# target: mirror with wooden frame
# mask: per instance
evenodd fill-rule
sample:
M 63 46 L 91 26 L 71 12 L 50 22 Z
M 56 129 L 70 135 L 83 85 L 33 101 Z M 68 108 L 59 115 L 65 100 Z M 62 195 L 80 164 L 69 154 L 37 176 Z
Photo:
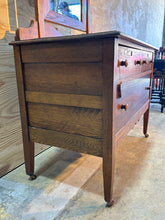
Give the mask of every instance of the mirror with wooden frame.
M 45 21 L 50 22 L 72 28 L 78 30 L 82 31 L 87 32 L 88 27 L 87 23 L 88 17 L 88 9 L 89 5 L 88 4 L 88 0 L 69 0 L 65 1 L 59 0 L 45 0 L 44 7 L 45 12 L 46 12 L 45 17 Z M 75 19 L 70 16 L 66 16 L 68 15 L 72 15 L 74 14 L 68 13 L 62 13 L 62 11 L 64 7 L 67 3 L 68 9 L 69 10 L 70 10 L 71 6 L 73 11 L 73 6 L 77 6 L 78 9 L 79 7 L 79 14 L 75 15 L 79 19 Z M 63 7 L 63 8 L 60 8 L 62 5 Z
M 32 21 L 31 26 L 28 28 L 22 28 L 17 30 L 16 35 L 16 40 L 30 39 L 35 38 L 49 37 L 62 36 L 62 34 L 57 31 L 50 23 L 60 25 L 67 27 L 87 33 L 90 33 L 90 0 L 68 0 L 65 2 L 61 0 L 35 0 L 35 21 Z M 78 14 L 74 14 L 73 7 L 71 6 L 76 6 L 80 9 L 79 10 Z M 69 13 L 63 13 L 62 8 L 63 10 L 62 6 L 67 6 L 68 12 Z M 72 14 L 71 12 L 72 9 Z
M 63 15 L 65 15 L 72 18 L 77 20 L 82 21 L 82 1 L 80 0 L 69 0 L 65 1 L 61 0 L 49 0 L 49 9 Z

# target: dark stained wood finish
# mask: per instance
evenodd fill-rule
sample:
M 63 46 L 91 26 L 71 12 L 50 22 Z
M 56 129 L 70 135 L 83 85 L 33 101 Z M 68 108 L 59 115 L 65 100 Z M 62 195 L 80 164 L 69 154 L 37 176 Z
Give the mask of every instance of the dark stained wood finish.
M 20 108 L 21 120 L 22 129 L 23 135 L 23 139 L 24 155 L 26 167 L 26 172 L 29 176 L 30 175 L 34 174 L 34 143 L 29 139 L 28 122 L 27 114 L 26 103 L 24 95 L 24 85 L 22 68 L 20 52 L 20 47 L 15 45 L 14 50 L 15 64 L 17 81 L 18 91 Z
M 24 67 L 25 87 L 27 91 L 45 92 L 54 93 L 77 94 L 97 96 L 102 96 L 102 73 L 101 75 L 102 68 L 102 64 L 98 63 L 41 63 L 34 63 L 32 64 L 25 64 Z M 88 55 L 85 59 L 87 60 Z M 68 59 L 69 60 L 69 56 Z
M 45 44 L 40 44 L 22 45 L 21 49 L 22 55 L 22 59 L 23 63 L 37 63 L 35 62 L 42 63 L 48 63 L 53 62 L 51 63 L 62 62 L 62 63 L 69 62 L 98 62 L 102 61 L 101 46 L 101 42 L 96 40 L 94 41 L 81 42 L 77 41 L 72 44 L 69 42 L 63 42 L 63 44 L 57 42 L 55 48 L 54 46 L 53 48 L 51 43 Z M 46 56 L 46 61 L 45 59 Z
M 65 133 L 46 129 L 43 129 L 31 127 L 29 128 L 30 138 L 30 139 L 35 142 L 44 144 L 45 143 L 49 145 L 51 145 L 64 148 L 70 150 L 81 152 L 94 155 L 97 156 L 101 156 L 102 158 L 102 139 L 94 138 L 87 137 L 79 135 Z
M 143 132 L 146 137 L 148 137 L 147 131 L 148 127 L 149 113 L 149 107 L 144 114 L 143 121 Z
M 140 61 L 141 60 L 141 56 L 140 55 L 141 51 L 137 49 L 134 49 L 129 47 L 119 46 L 119 52 L 118 50 L 119 57 L 118 55 L 120 63 L 122 61 L 123 61 L 127 60 L 128 64 L 128 66 L 120 66 L 118 62 L 119 70 L 119 79 L 127 77 L 127 78 L 130 77 L 131 74 L 139 73 L 141 70 L 141 65 L 139 64 L 135 64 L 136 61 Z
M 136 113 L 136 117 L 131 118 L 131 120 L 130 120 L 126 123 L 124 127 L 123 127 L 115 134 L 115 138 L 116 146 L 117 146 L 119 141 L 125 136 L 126 136 L 129 131 L 134 128 L 134 127 L 145 113 L 149 107 L 150 104 L 149 99 L 143 106 L 143 107 L 139 109 Z M 148 125 L 148 121 L 147 120 L 150 119 L 146 117 L 145 119 L 146 119 L 146 125 Z M 147 132 L 147 128 L 146 126 L 146 130 Z
M 101 111 L 97 109 L 92 109 L 73 107 L 68 107 L 51 105 L 41 104 L 29 103 L 27 108 L 28 110 L 29 121 L 29 125 L 33 127 L 43 128 L 58 131 L 65 132 L 73 134 L 78 134 L 90 137 L 102 138 L 102 111 Z
M 52 93 L 36 92 L 26 91 L 26 101 L 29 102 L 39 103 L 55 105 L 68 106 L 81 107 L 88 108 L 101 109 L 103 108 L 102 103 L 102 98 L 99 96 L 80 95 L 72 94 L 66 94 Z
M 144 51 L 142 53 L 140 49 L 136 49 L 125 46 L 119 46 L 119 60 L 118 64 L 119 68 L 118 76 L 119 80 L 124 78 L 128 78 L 132 76 L 134 77 L 135 74 L 139 74 L 141 71 L 142 73 L 150 70 L 151 73 L 152 69 L 152 62 L 151 64 L 152 58 L 152 52 L 148 52 Z M 119 63 L 119 62 L 127 60 L 128 64 L 128 66 L 121 66 Z
M 147 51 L 143 52 L 143 54 L 141 51 L 141 62 L 142 60 L 141 68 L 141 72 L 145 72 L 149 70 L 152 70 L 152 65 L 151 60 L 152 62 L 152 55 L 154 55 L 150 52 L 145 52 Z
M 115 112 L 116 117 L 115 132 L 117 133 L 120 129 L 124 127 L 124 126 L 136 113 L 139 109 L 141 109 L 144 104 L 148 101 L 149 95 L 149 90 L 146 89 L 146 87 L 149 87 L 150 83 L 150 75 L 146 75 L 137 79 L 132 80 L 125 83 L 121 84 L 121 98 L 116 99 Z M 128 105 L 128 109 L 121 109 L 122 104 L 123 105 Z
M 150 92 L 153 63 L 154 62 L 135 65 L 136 60 L 153 59 L 154 55 L 154 48 L 144 43 L 120 34 L 119 32 L 109 32 L 82 36 L 52 38 L 27 41 L 12 43 L 17 50 L 16 57 L 16 68 L 19 86 L 20 102 L 20 108 L 22 109 L 23 135 L 26 140 L 24 144 L 26 158 L 32 163 L 34 159 L 32 154 L 29 154 L 30 143 L 35 142 L 54 145 L 68 149 L 104 157 L 103 158 L 104 198 L 110 207 L 113 203 L 113 189 L 115 162 L 115 149 L 118 143 L 134 126 L 144 113 L 144 127 L 143 131 L 146 137 L 149 114 Z M 19 51 L 21 58 L 17 59 Z M 31 167 L 29 173 L 34 172 Z M 122 65 L 126 66 L 119 65 L 119 60 Z M 122 59 L 125 63 L 121 63 Z M 146 65 L 143 69 L 142 65 Z M 22 78 L 20 81 L 20 74 Z
M 114 130 L 114 101 L 113 97 L 114 89 L 113 85 L 114 81 L 114 62 L 115 44 L 114 40 L 110 39 L 106 39 L 103 44 L 103 168 L 104 190 L 104 198 L 107 203 L 110 204 L 112 203 L 113 189 L 114 176 L 115 154 L 115 149 Z

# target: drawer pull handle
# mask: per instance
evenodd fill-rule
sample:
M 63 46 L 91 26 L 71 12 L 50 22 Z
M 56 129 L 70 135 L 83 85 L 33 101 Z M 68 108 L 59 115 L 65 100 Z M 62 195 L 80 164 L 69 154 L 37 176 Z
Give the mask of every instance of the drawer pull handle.
M 125 104 L 121 104 L 120 108 L 125 110 L 125 112 L 128 108 L 128 104 L 123 105 Z
M 148 64 L 147 60 L 143 60 L 143 64 Z
M 148 63 L 152 64 L 154 62 L 152 60 Z
M 122 97 L 121 88 L 122 82 L 120 82 L 117 86 L 117 98 L 121 98 Z
M 119 66 L 123 66 L 127 67 L 128 65 L 128 61 L 126 60 L 124 61 L 119 61 L 119 65 L 118 63 Z
M 145 87 L 145 90 L 150 90 L 150 87 Z
M 135 60 L 135 65 L 141 65 L 142 63 L 142 61 L 140 60 Z

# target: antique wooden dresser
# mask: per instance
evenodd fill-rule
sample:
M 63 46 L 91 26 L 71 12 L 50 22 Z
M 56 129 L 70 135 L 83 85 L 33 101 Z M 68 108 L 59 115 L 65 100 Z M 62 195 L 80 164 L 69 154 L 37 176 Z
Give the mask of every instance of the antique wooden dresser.
M 112 204 L 113 182 L 115 163 L 115 149 L 118 143 L 138 121 L 144 114 L 144 122 L 143 133 L 147 138 L 147 127 L 149 114 L 150 94 L 154 52 L 155 48 L 147 44 L 124 35 L 118 31 L 101 33 L 61 37 L 37 39 L 12 42 L 14 49 L 16 71 L 21 115 L 23 136 L 26 173 L 35 179 L 34 170 L 34 142 L 51 145 L 98 156 L 103 157 L 103 172 L 105 200 L 110 207 Z

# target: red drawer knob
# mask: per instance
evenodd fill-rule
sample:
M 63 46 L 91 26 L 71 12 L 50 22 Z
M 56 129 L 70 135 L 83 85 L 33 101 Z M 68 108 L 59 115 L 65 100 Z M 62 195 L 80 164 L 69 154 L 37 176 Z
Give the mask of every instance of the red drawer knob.
M 124 61 L 119 61 L 119 65 L 118 63 L 119 66 L 123 66 L 127 67 L 128 65 L 128 61 L 126 60 Z
M 143 60 L 143 64 L 148 64 L 148 61 L 147 60 Z
M 120 108 L 125 110 L 125 112 L 128 108 L 128 104 L 123 105 L 125 104 L 121 104 Z
M 141 65 L 142 63 L 142 61 L 140 60 L 135 60 L 135 65 Z

